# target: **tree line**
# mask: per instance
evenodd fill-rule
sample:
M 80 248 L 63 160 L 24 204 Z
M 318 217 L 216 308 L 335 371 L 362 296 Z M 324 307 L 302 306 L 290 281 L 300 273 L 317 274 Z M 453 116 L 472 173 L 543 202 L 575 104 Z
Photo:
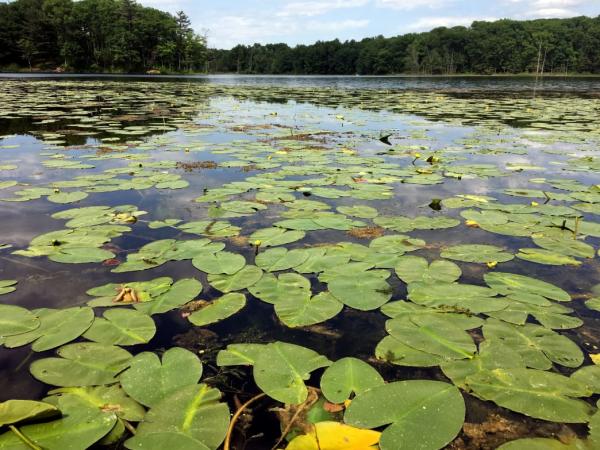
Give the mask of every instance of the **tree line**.
M 210 72 L 261 74 L 297 74 L 350 75 L 419 74 L 423 75 L 440 74 L 450 75 L 454 74 L 551 73 L 600 73 L 600 16 L 595 18 L 581 17 L 566 19 L 543 19 L 526 21 L 502 20 L 492 22 L 476 21 L 469 27 L 458 26 L 450 28 L 440 27 L 428 32 L 407 34 L 388 38 L 381 36 L 355 41 L 319 41 L 312 45 L 300 45 L 293 47 L 283 44 L 253 45 L 249 46 L 239 45 L 229 50 L 209 50 L 208 65 Z
M 0 67 L 6 70 L 17 70 L 23 67 L 42 70 L 101 72 L 144 72 L 155 70 L 182 72 L 205 70 L 206 54 L 206 39 L 193 31 L 189 18 L 183 11 L 175 15 L 140 5 L 133 0 L 17 0 L 9 3 L 0 3 Z

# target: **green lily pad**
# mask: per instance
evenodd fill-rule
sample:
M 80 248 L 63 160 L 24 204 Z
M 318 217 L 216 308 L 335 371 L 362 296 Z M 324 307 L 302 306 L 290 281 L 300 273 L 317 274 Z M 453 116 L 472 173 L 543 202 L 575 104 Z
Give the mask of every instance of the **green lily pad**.
M 46 419 L 51 417 L 60 415 L 60 411 L 54 406 L 50 404 L 42 402 L 26 400 L 11 400 L 0 403 L 0 427 L 7 425 L 17 424 L 26 421 L 32 421 L 40 419 Z
M 214 300 L 199 310 L 192 313 L 188 318 L 193 325 L 200 326 L 204 326 L 218 322 L 232 316 L 245 307 L 246 303 L 246 297 L 244 294 L 236 293 L 230 293 Z
M 87 193 L 80 191 L 72 192 L 65 193 L 61 192 L 53 194 L 47 197 L 50 202 L 62 204 L 74 203 L 82 200 L 88 197 Z
M 484 274 L 485 282 L 493 289 L 499 293 L 504 295 L 508 295 L 526 293 L 538 295 L 545 297 L 551 300 L 562 302 L 567 302 L 571 300 L 570 295 L 562 289 L 550 283 L 523 275 L 514 274 L 502 272 L 491 272 Z
M 278 317 L 283 323 L 289 327 L 300 327 L 309 326 L 324 322 L 338 315 L 343 308 L 343 304 L 328 292 L 322 292 L 312 297 L 308 292 L 306 296 L 284 296 L 275 303 L 275 311 Z
M 37 316 L 28 310 L 17 306 L 0 304 L 0 336 L 4 337 L 8 336 L 17 335 L 36 330 L 40 326 L 41 322 Z
M 281 247 L 277 247 L 268 249 L 258 254 L 255 259 L 256 265 L 265 271 L 272 272 L 287 270 L 302 264 L 308 259 L 311 253 L 303 249 L 288 250 L 287 248 Z
M 342 403 L 350 398 L 352 394 L 358 395 L 367 390 L 385 384 L 384 380 L 378 372 L 370 365 L 358 359 L 349 357 L 338 360 L 326 369 L 321 379 L 321 388 L 324 396 L 332 403 Z
M 551 369 L 553 363 L 573 368 L 579 367 L 583 362 L 583 354 L 578 345 L 565 336 L 541 326 L 528 323 L 522 326 L 513 325 L 489 318 L 483 328 L 483 333 L 486 339 L 500 342 L 504 345 L 509 346 L 512 350 L 520 355 L 528 367 L 543 370 Z
M 83 337 L 91 341 L 109 345 L 132 345 L 148 343 L 152 338 L 156 332 L 156 327 L 152 318 L 145 314 L 132 309 L 113 309 L 107 311 L 103 314 L 103 318 L 96 318 L 90 328 L 84 333 Z
M 178 445 L 183 442 L 185 448 L 189 448 L 187 442 L 193 442 L 197 444 L 195 448 L 206 448 L 214 450 L 223 442 L 228 428 L 230 415 L 228 405 L 220 402 L 221 392 L 204 384 L 185 386 L 167 396 L 150 409 L 142 423 L 138 426 L 135 436 L 127 441 L 125 445 L 128 449 L 147 448 L 155 448 L 155 439 L 167 448 L 183 448 Z
M 332 295 L 338 300 L 346 305 L 359 310 L 367 311 L 379 308 L 390 300 L 392 296 L 392 288 L 386 281 L 376 274 L 368 271 L 362 273 L 357 276 L 341 276 L 334 278 L 328 282 L 328 288 Z
M 408 284 L 413 282 L 432 283 L 452 283 L 458 280 L 462 274 L 461 269 L 455 264 L 449 261 L 442 260 L 438 260 L 428 263 L 425 258 L 410 255 L 401 257 L 395 267 L 396 273 L 401 280 Z
M 293 273 L 286 273 L 282 274 L 277 277 L 270 273 L 264 273 L 261 279 L 249 288 L 250 293 L 261 300 L 268 303 L 275 304 L 284 301 L 302 302 L 311 297 L 311 285 L 309 280 L 301 275 Z
M 441 257 L 458 261 L 474 263 L 498 263 L 510 261 L 514 259 L 514 255 L 503 250 L 503 248 L 491 245 L 466 245 L 460 245 L 447 248 L 441 252 Z
M 225 293 L 242 290 L 254 285 L 261 279 L 263 272 L 259 267 L 248 265 L 232 275 L 218 274 L 214 275 L 214 274 L 209 275 L 208 280 L 213 287 L 218 290 Z
M 0 280 L 0 295 L 2 295 L 10 293 L 15 291 L 16 287 L 14 286 L 19 282 L 16 280 Z
M 379 444 L 380 450 L 402 450 L 414 449 L 417 441 L 421 450 L 435 450 L 445 447 L 461 430 L 465 415 L 464 401 L 458 389 L 451 384 L 425 380 L 412 380 L 391 383 L 365 391 L 354 399 L 344 415 L 344 422 L 355 427 L 372 429 L 392 424 L 383 431 Z M 435 427 L 430 426 L 435 422 Z
M 256 245 L 259 241 L 261 247 L 268 247 L 284 245 L 301 240 L 305 237 L 304 231 L 296 231 L 298 230 L 286 231 L 286 229 L 275 227 L 258 230 L 250 236 L 250 242 Z
M 117 375 L 129 366 L 132 357 L 130 353 L 118 347 L 95 343 L 77 343 L 61 347 L 58 351 L 59 358 L 47 358 L 34 361 L 30 367 L 30 371 L 35 378 L 47 384 L 64 387 L 105 385 L 115 383 Z
M 55 348 L 72 341 L 79 337 L 91 326 L 94 319 L 94 314 L 92 309 L 87 307 L 74 307 L 61 310 L 41 309 L 32 311 L 34 315 L 38 317 L 40 321 L 40 326 L 27 332 L 20 334 L 7 337 L 4 343 L 5 347 L 12 348 L 19 347 L 27 344 L 32 343 L 32 350 L 36 352 L 41 352 Z
M 138 303 L 134 304 L 135 309 L 145 314 L 150 315 L 161 314 L 178 308 L 191 301 L 199 295 L 203 288 L 202 284 L 196 279 L 191 278 L 189 279 L 183 279 L 178 281 L 171 286 L 169 290 L 159 295 L 152 301 L 144 303 Z
M 470 335 L 459 327 L 444 319 L 443 315 L 432 315 L 430 316 L 418 316 L 409 321 L 399 318 L 393 319 L 386 322 L 386 331 L 392 336 L 409 346 L 418 350 L 436 355 L 448 360 L 472 358 L 476 351 L 476 347 Z
M 113 413 L 107 414 L 95 408 L 91 408 L 88 403 L 74 396 L 67 396 L 58 400 L 57 408 L 64 414 L 60 419 L 43 423 L 27 425 L 20 428 L 20 432 L 39 447 L 50 450 L 77 450 L 91 447 L 111 431 L 117 421 L 117 416 Z M 18 436 L 11 431 L 0 435 L 0 449 L 20 449 L 27 448 Z
M 540 370 L 520 368 L 512 369 L 497 369 L 479 372 L 466 378 L 466 385 L 476 395 L 486 400 L 492 401 L 505 408 L 539 419 L 557 422 L 574 423 L 584 423 L 589 421 L 591 415 L 594 410 L 587 402 L 576 399 L 580 397 L 588 397 L 590 393 L 584 385 L 559 374 Z
M 309 379 L 311 371 L 331 365 L 331 361 L 312 350 L 296 345 L 279 342 L 266 345 L 258 355 L 253 369 L 254 379 L 260 389 L 275 400 L 288 404 L 299 404 L 305 401 L 309 394 L 304 381 Z
M 241 255 L 229 252 L 222 251 L 212 254 L 208 254 L 197 257 L 192 260 L 192 263 L 197 269 L 209 274 L 221 274 L 232 275 L 240 271 L 246 264 L 245 258 Z
M 580 266 L 582 263 L 572 257 L 551 251 L 542 249 L 528 248 L 521 248 L 516 255 L 519 258 L 523 260 L 540 264 L 558 266 L 563 265 Z
M 162 362 L 155 353 L 145 352 L 137 355 L 131 360 L 129 369 L 120 376 L 121 385 L 127 394 L 142 404 L 148 407 L 153 407 L 178 390 L 186 386 L 195 385 L 200 380 L 202 373 L 202 364 L 196 355 L 189 351 L 178 347 L 174 347 L 165 352 L 162 356 Z

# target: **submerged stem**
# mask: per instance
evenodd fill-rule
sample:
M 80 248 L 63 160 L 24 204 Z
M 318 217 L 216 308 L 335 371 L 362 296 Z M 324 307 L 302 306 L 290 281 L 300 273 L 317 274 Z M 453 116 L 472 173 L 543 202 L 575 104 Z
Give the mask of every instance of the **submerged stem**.
M 42 448 L 40 447 L 24 435 L 17 427 L 13 425 L 9 425 L 10 430 L 15 434 L 16 434 L 21 441 L 28 447 L 33 450 L 42 450 Z
M 238 419 L 244 411 L 249 405 L 265 396 L 267 394 L 261 393 L 254 397 L 249 400 L 240 407 L 233 416 L 229 426 L 224 444 L 224 450 L 230 450 L 230 443 L 232 434 L 236 423 Z

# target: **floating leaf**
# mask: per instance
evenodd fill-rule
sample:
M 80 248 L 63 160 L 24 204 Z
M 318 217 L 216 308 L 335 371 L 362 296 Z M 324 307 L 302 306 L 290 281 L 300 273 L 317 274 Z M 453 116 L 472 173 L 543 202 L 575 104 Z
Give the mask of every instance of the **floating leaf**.
M 521 248 L 516 255 L 520 259 L 540 264 L 557 266 L 564 265 L 580 266 L 581 262 L 569 256 L 554 252 L 542 249 L 528 248 Z
M 157 355 L 148 351 L 135 356 L 131 361 L 129 369 L 122 374 L 120 378 L 121 384 L 126 393 L 139 402 L 148 407 L 153 407 L 170 395 L 185 386 L 194 385 L 200 380 L 202 373 L 202 365 L 198 357 L 191 352 L 182 348 L 174 347 L 164 353 L 161 361 Z
M 273 272 L 287 270 L 300 265 L 306 261 L 309 257 L 310 253 L 303 249 L 288 250 L 287 248 L 281 247 L 277 247 L 262 252 L 256 256 L 255 262 L 257 266 L 266 271 Z
M 386 322 L 386 331 L 392 336 L 413 348 L 420 351 L 434 354 L 448 360 L 472 358 L 476 351 L 476 347 L 470 335 L 455 325 L 448 321 L 441 315 L 414 317 L 411 322 L 399 317 Z
M 2 295 L 10 293 L 15 291 L 16 290 L 15 285 L 18 283 L 17 280 L 0 280 L 0 295 Z
M 593 408 L 584 401 L 575 399 L 579 397 L 586 397 L 591 395 L 584 385 L 559 374 L 539 370 L 522 368 L 508 369 L 497 369 L 479 372 L 466 378 L 466 384 L 477 396 L 494 402 L 501 406 L 532 417 L 550 421 L 570 423 L 584 423 L 589 421 Z
M 133 305 L 137 310 L 145 314 L 151 315 L 164 313 L 180 307 L 194 299 L 199 295 L 203 288 L 202 284 L 196 279 L 191 278 L 180 280 L 173 284 L 169 290 L 157 296 L 153 301 L 145 303 L 137 303 Z
M 246 262 L 245 258 L 241 255 L 229 252 L 221 251 L 213 254 L 208 254 L 197 257 L 192 260 L 193 265 L 199 270 L 209 274 L 221 274 L 232 275 L 240 271 L 245 266 Z
M 39 447 L 49 450 L 75 450 L 88 448 L 108 434 L 115 425 L 117 418 L 114 413 L 107 414 L 95 408 L 91 408 L 88 403 L 74 396 L 67 396 L 58 400 L 57 406 L 64 416 L 60 419 L 48 422 L 23 426 L 19 431 Z M 20 449 L 27 448 L 18 436 L 11 431 L 0 435 L 0 449 Z
M 562 302 L 567 302 L 571 300 L 570 295 L 565 291 L 552 284 L 533 278 L 521 275 L 501 272 L 492 272 L 484 274 L 484 279 L 489 286 L 500 294 L 507 295 L 525 293 L 543 296 L 549 299 Z
M 383 450 L 393 450 L 414 449 L 417 442 L 420 450 L 436 450 L 442 448 L 454 439 L 462 427 L 465 415 L 465 406 L 462 396 L 457 388 L 450 384 L 435 381 L 415 380 L 396 382 L 373 388 L 358 395 L 352 402 L 346 412 L 344 420 L 347 424 L 361 428 L 372 429 L 392 424 L 382 432 L 379 447 Z M 430 426 L 434 423 L 435 427 Z
M 94 320 L 94 314 L 92 309 L 87 307 L 74 307 L 61 310 L 45 309 L 34 310 L 33 314 L 39 318 L 40 322 L 40 326 L 25 333 L 17 335 L 10 336 L 5 340 L 4 345 L 9 348 L 17 347 L 32 343 L 32 350 L 36 352 L 41 352 L 55 348 L 72 341 L 82 335 L 91 325 Z
M 134 310 L 126 309 L 113 309 L 107 311 L 103 314 L 103 318 L 96 318 L 91 327 L 85 332 L 84 337 L 91 341 L 109 345 L 132 345 L 148 343 L 152 338 L 157 330 L 153 319 L 142 313 Z
M 553 362 L 568 367 L 575 368 L 580 366 L 583 362 L 583 354 L 578 346 L 568 338 L 541 326 L 528 323 L 522 326 L 513 325 L 489 318 L 483 328 L 483 334 L 487 340 L 500 342 L 520 355 L 528 367 L 543 370 L 551 369 Z
M 506 262 L 514 259 L 514 255 L 505 251 L 499 247 L 491 245 L 459 245 L 457 246 L 449 247 L 441 252 L 441 257 L 464 262 L 477 263 Z
M 344 358 L 335 362 L 330 366 L 326 370 L 321 378 L 321 388 L 324 396 L 332 403 L 342 403 L 350 398 L 353 392 L 356 396 L 367 390 L 384 384 L 384 381 L 380 374 L 370 365 L 356 358 Z
M 10 400 L 0 404 L 0 427 L 7 425 L 17 424 L 24 421 L 31 421 L 41 419 L 46 419 L 51 417 L 60 415 L 60 411 L 54 406 L 50 404 L 42 402 L 26 400 Z
M 4 337 L 8 336 L 17 335 L 36 330 L 40 325 L 40 319 L 34 314 L 28 310 L 17 306 L 0 304 L 0 336 Z
M 449 261 L 437 260 L 429 264 L 425 258 L 414 256 L 402 256 L 399 260 L 395 267 L 396 273 L 401 280 L 408 284 L 413 282 L 432 283 L 442 282 L 443 283 L 451 283 L 457 281 L 460 277 L 462 273 L 461 269 L 455 264 Z
M 129 366 L 132 357 L 130 353 L 118 347 L 95 343 L 77 343 L 61 347 L 58 351 L 59 358 L 47 358 L 34 361 L 30 367 L 31 374 L 39 380 L 47 384 L 64 387 L 79 386 L 91 386 L 111 384 L 116 382 L 116 376 Z
M 287 231 L 284 229 L 275 227 L 258 230 L 250 236 L 250 242 L 255 242 L 260 241 L 260 246 L 265 247 L 278 246 L 287 244 L 301 240 L 305 237 L 305 233 L 302 231 Z
M 197 326 L 204 326 L 221 321 L 235 314 L 243 308 L 246 304 L 246 297 L 244 294 L 234 293 L 230 293 L 214 300 L 199 310 L 192 313 L 189 317 L 190 322 Z
M 336 422 L 319 422 L 314 425 L 314 429 L 307 434 L 298 436 L 293 439 L 286 448 L 286 450 L 365 450 L 373 446 L 378 444 L 381 433 L 374 431 L 356 428 Z
M 128 449 L 147 448 L 156 448 L 156 443 L 160 443 L 165 448 L 207 448 L 214 450 L 222 443 L 225 437 L 229 423 L 229 410 L 226 404 L 219 402 L 221 395 L 219 391 L 204 384 L 184 386 L 166 397 L 150 409 L 143 422 L 139 425 L 135 436 L 127 441 L 125 445 Z M 191 447 L 193 442 L 196 447 Z
M 344 305 L 328 292 L 322 292 L 312 297 L 309 292 L 306 296 L 284 296 L 275 303 L 275 311 L 279 319 L 285 324 L 290 327 L 300 327 L 314 325 L 328 320 L 340 313 Z
M 328 282 L 328 286 L 329 290 L 334 297 L 346 305 L 359 310 L 366 311 L 376 309 L 385 304 L 392 296 L 392 288 L 386 281 L 375 273 L 371 272 L 364 272 L 356 276 L 341 276 L 334 278 Z
M 222 292 L 227 293 L 248 288 L 258 282 L 261 278 L 263 273 L 261 269 L 255 266 L 248 265 L 232 275 L 216 274 L 218 275 L 209 275 L 208 280 L 211 285 L 216 289 Z

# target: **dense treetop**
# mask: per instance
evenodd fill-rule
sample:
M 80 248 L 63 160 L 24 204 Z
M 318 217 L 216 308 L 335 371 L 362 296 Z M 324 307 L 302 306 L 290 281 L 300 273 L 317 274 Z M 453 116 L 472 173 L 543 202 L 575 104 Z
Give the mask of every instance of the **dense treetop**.
M 184 71 L 203 70 L 206 51 L 205 39 L 195 34 L 185 13 L 181 12 L 174 16 L 156 9 L 144 7 L 131 0 L 17 0 L 10 3 L 0 3 L 0 67 L 15 69 L 19 67 L 33 67 L 45 70 L 57 69 L 102 72 L 113 71 L 136 72 L 158 69 L 170 71 Z
M 11 70 L 22 68 L 98 72 L 144 72 L 155 69 L 165 72 L 181 72 L 200 71 L 260 74 L 446 74 L 474 73 L 481 74 L 538 72 L 549 73 L 600 73 L 600 18 L 578 17 L 567 19 L 543 19 L 527 21 L 503 20 L 492 22 L 475 22 L 469 27 L 437 28 L 429 32 L 408 34 L 387 38 L 381 36 L 355 41 L 319 41 L 314 44 L 291 47 L 286 44 L 239 45 L 230 50 L 206 50 L 206 38 L 195 33 L 188 17 L 182 11 L 175 15 L 139 5 L 133 0 L 16 0 L 9 3 L 0 3 L 0 68 Z
M 437 28 L 429 32 L 386 38 L 382 36 L 355 41 L 341 42 L 337 40 L 297 46 L 292 48 L 285 44 L 238 46 L 228 51 L 211 51 L 210 71 L 221 72 L 291 74 L 441 74 L 472 73 L 481 74 L 539 72 L 600 73 L 600 18 L 577 17 L 569 19 L 544 19 L 528 21 L 502 20 L 494 22 L 475 22 L 469 27 Z

